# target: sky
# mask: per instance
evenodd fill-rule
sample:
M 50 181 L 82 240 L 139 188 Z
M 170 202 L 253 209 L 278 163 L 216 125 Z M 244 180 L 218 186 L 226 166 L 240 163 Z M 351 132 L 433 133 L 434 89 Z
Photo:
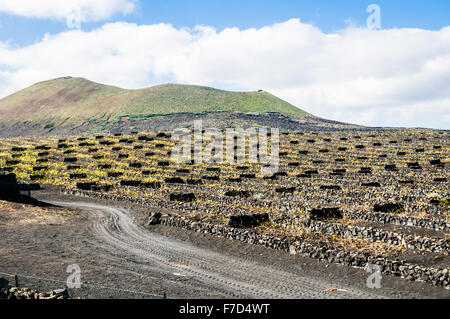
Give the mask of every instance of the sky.
M 97 82 L 133 89 L 165 83 L 179 83 L 205 85 L 227 90 L 244 91 L 263 89 L 313 114 L 324 118 L 372 126 L 392 126 L 450 128 L 450 1 L 443 0 L 417 1 L 376 1 L 345 0 L 341 1 L 197 0 L 149 0 L 0 0 L 0 98 L 37 82 L 63 76 L 80 76 Z

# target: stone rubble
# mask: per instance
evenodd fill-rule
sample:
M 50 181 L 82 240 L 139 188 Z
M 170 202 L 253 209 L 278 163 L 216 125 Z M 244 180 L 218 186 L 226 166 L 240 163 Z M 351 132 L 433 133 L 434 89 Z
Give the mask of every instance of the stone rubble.
M 8 281 L 4 278 L 0 278 L 0 299 L 69 299 L 69 295 L 67 289 L 61 289 L 53 290 L 49 292 L 39 292 L 35 290 L 27 288 L 20 288 L 11 286 Z

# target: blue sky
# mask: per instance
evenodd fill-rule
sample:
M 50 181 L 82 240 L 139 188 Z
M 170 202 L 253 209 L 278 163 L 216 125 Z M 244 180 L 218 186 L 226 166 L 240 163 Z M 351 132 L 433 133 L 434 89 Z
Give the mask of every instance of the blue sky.
M 162 1 L 146 0 L 138 2 L 137 9 L 132 13 L 127 15 L 117 14 L 103 21 L 83 23 L 81 28 L 87 31 L 95 29 L 107 22 L 122 21 L 139 24 L 169 23 L 177 27 L 193 27 L 197 25 L 205 25 L 212 26 L 220 30 L 229 27 L 238 27 L 242 29 L 257 28 L 293 18 L 300 18 L 302 22 L 310 23 L 318 27 L 325 32 L 332 32 L 346 27 L 346 21 L 350 20 L 358 26 L 365 25 L 367 17 L 366 9 L 369 4 L 374 3 L 378 4 L 382 10 L 382 28 L 419 28 L 431 30 L 438 30 L 450 24 L 450 1 L 444 0 L 435 0 L 425 1 L 413 0 L 363 1 L 359 0 L 323 1 L 310 1 L 298 0 L 294 1 L 272 0 L 229 0 L 225 1 L 211 0 L 168 0 Z M 39 19 L 22 17 L 0 12 L 0 41 L 8 41 L 15 45 L 27 45 L 38 41 L 47 33 L 55 34 L 68 29 L 64 21 L 57 21 L 50 19 Z
M 340 1 L 204 0 L 183 1 L 179 0 L 151 1 L 135 0 L 0 0 L 0 98 L 40 81 L 65 76 L 79 76 L 101 83 L 132 89 L 167 83 L 196 84 L 237 91 L 265 90 L 313 114 L 329 119 L 373 126 L 393 126 L 450 128 L 450 1 L 386 0 L 373 1 L 349 0 Z M 365 22 L 371 13 L 367 13 L 366 8 L 373 3 L 380 7 L 381 28 L 373 29 Z

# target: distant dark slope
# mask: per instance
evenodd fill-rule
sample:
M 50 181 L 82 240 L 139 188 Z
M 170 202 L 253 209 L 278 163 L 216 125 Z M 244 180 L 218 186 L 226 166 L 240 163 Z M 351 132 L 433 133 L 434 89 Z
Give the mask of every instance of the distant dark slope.
M 62 123 L 76 125 L 89 121 L 99 120 L 108 122 L 115 121 L 125 116 L 135 116 L 142 117 L 160 114 L 215 112 L 222 111 L 257 112 L 275 112 L 288 115 L 301 116 L 307 115 L 307 113 L 288 103 L 264 91 L 256 92 L 231 92 L 200 86 L 167 84 L 138 90 L 128 90 L 96 83 L 80 78 L 67 77 L 38 83 L 32 86 L 0 100 L 0 122 L 11 124 L 21 122 L 30 122 L 34 124 L 41 124 L 47 127 L 61 125 Z

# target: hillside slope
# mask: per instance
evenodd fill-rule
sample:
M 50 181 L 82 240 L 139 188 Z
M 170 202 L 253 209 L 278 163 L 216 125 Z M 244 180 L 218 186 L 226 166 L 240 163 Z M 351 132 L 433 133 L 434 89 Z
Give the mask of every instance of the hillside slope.
M 110 123 L 128 116 L 141 117 L 182 113 L 193 113 L 230 111 L 267 113 L 272 112 L 296 116 L 303 116 L 308 114 L 294 106 L 264 91 L 254 92 L 230 92 L 207 87 L 187 85 L 166 84 L 138 90 L 128 90 L 100 84 L 81 78 L 64 77 L 35 84 L 27 88 L 0 100 L 0 124 L 9 125 L 20 123 L 29 123 L 35 125 L 41 125 L 47 128 L 63 125 L 78 125 L 91 121 L 100 121 Z

